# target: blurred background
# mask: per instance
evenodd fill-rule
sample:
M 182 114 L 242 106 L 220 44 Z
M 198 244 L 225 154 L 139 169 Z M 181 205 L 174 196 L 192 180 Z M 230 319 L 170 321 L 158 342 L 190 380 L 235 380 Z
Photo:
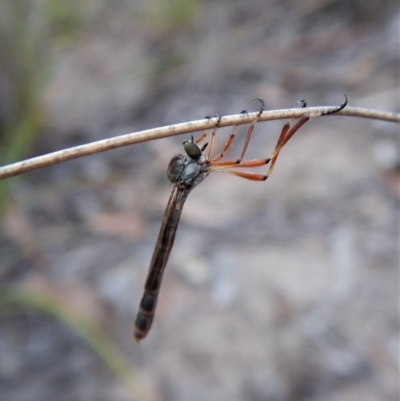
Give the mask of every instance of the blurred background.
M 212 175 L 191 193 L 183 212 L 175 244 L 164 276 L 155 322 L 149 336 L 138 345 L 132 341 L 133 324 L 151 257 L 171 188 L 165 175 L 171 156 L 182 151 L 183 136 L 159 140 L 78 159 L 0 182 L 1 243 L 0 248 L 0 392 L 2 400 L 199 400 L 297 401 L 304 400 L 398 400 L 399 184 L 398 125 L 357 118 L 334 116 L 316 119 L 306 124 L 284 149 L 271 178 L 263 184 L 221 174 Z M 354 106 L 399 112 L 399 8 L 396 0 L 299 0 L 295 1 L 107 0 L 68 1 L 40 0 L 2 0 L 0 4 L 0 165 L 85 143 L 144 129 L 220 115 L 257 110 L 253 98 L 264 97 L 267 109 L 294 108 L 298 100 L 305 98 L 310 106 L 341 104 L 345 92 Z M 258 123 L 247 158 L 268 157 L 272 152 L 284 121 Z M 242 127 L 229 157 L 239 156 L 247 127 Z M 231 130 L 220 129 L 217 138 L 219 147 L 224 144 Z

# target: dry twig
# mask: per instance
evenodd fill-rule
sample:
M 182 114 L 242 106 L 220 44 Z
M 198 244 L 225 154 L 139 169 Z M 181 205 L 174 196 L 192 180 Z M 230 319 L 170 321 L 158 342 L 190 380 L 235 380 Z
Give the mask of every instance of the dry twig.
M 69 160 L 121 147 L 157 139 L 214 128 L 215 126 L 224 127 L 251 123 L 259 112 L 254 112 L 218 117 L 210 118 L 156 128 L 123 135 L 98 141 L 92 142 L 87 144 L 65 149 L 0 167 L 0 179 L 18 175 L 29 171 L 63 162 Z M 259 122 L 266 121 L 301 117 L 302 115 L 309 114 L 311 118 L 326 115 L 334 106 L 322 106 L 318 107 L 312 107 L 264 111 L 258 119 Z M 333 115 L 359 117 L 400 123 L 400 114 L 361 108 L 348 107 Z

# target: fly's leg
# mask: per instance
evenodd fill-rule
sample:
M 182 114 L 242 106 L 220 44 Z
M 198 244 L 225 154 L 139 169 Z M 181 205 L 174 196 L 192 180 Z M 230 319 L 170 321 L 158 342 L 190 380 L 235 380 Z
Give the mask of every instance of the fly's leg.
M 221 153 L 211 160 L 211 163 L 216 163 L 222 158 L 223 158 L 227 151 L 229 150 L 233 143 L 236 135 L 237 130 L 239 127 L 238 125 L 234 126 L 234 127 L 233 131 L 230 136 Z
M 257 98 L 253 100 L 260 104 L 259 110 L 255 118 L 250 125 L 247 133 L 245 141 L 240 158 L 237 161 L 237 163 L 241 163 L 245 155 L 250 141 L 256 124 L 259 118 L 262 114 L 264 110 L 265 104 L 264 100 L 261 98 Z
M 291 121 L 285 123 L 283 127 L 274 152 L 270 157 L 271 163 L 269 169 L 267 173 L 268 178 L 271 174 L 275 164 L 280 152 L 284 146 L 297 131 L 311 118 L 307 115 L 304 115 L 297 120 L 292 127 L 293 122 Z
M 264 100 L 260 98 L 253 99 L 259 103 L 260 103 L 259 111 L 250 126 L 247 133 L 245 142 L 240 158 L 234 164 L 239 164 L 243 158 L 247 150 L 248 145 L 250 141 L 256 123 L 258 119 L 261 115 L 264 110 L 265 105 Z M 217 163 L 220 159 L 224 157 L 224 156 L 231 147 L 235 139 L 236 133 L 239 126 L 235 125 L 233 131 L 223 149 L 222 152 L 213 159 L 212 159 L 211 163 Z M 243 110 L 240 114 L 248 114 L 247 110 Z M 227 163 L 230 165 L 230 162 Z

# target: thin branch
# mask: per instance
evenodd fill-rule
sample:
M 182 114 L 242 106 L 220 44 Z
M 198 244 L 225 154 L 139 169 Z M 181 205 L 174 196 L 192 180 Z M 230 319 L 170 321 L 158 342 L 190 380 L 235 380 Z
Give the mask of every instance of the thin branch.
M 43 167 L 49 166 L 73 159 L 86 156 L 121 147 L 157 139 L 214 128 L 215 126 L 222 127 L 247 124 L 252 122 L 259 112 L 245 113 L 227 116 L 221 118 L 217 117 L 188 122 L 131 133 L 86 144 L 58 151 L 11 164 L 5 166 L 0 168 L 0 180 L 6 178 L 20 174 Z M 283 119 L 296 118 L 300 117 L 305 114 L 309 114 L 311 118 L 322 116 L 330 113 L 336 106 L 315 107 L 288 109 L 264 111 L 258 119 L 258 122 Z M 337 115 L 367 118 L 391 122 L 395 122 L 400 123 L 400 114 L 367 109 L 351 107 L 347 107 L 338 113 L 330 115 Z

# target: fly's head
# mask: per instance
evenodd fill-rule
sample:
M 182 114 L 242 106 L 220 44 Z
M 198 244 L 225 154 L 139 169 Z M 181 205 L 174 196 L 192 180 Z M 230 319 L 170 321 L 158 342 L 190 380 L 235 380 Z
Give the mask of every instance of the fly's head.
M 183 142 L 183 146 L 186 153 L 190 158 L 196 161 L 200 159 L 202 155 L 202 151 L 198 145 L 193 141 L 193 137 L 192 136 L 191 140 L 187 140 Z
M 171 160 L 168 167 L 167 174 L 169 180 L 173 184 L 188 188 L 192 188 L 205 178 L 206 158 L 203 154 L 204 147 L 200 148 L 194 141 L 192 136 L 192 139 L 183 142 L 183 144 L 186 155 L 180 154 L 174 156 Z

